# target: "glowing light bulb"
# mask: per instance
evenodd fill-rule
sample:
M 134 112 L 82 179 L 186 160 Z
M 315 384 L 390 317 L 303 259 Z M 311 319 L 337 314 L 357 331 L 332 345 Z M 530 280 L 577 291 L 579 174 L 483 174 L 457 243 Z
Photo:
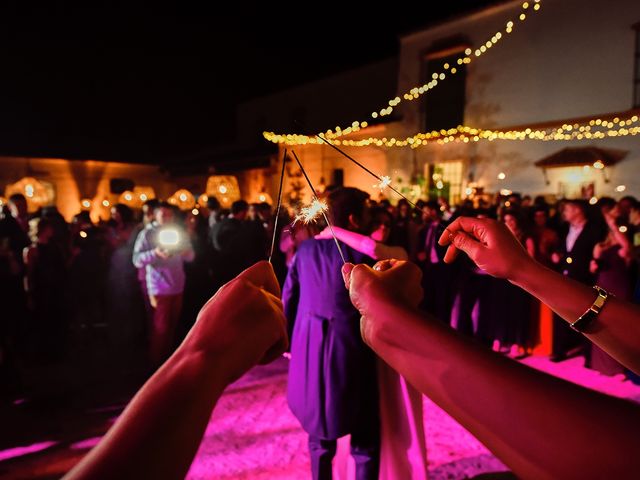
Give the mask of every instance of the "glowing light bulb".
M 199 210 L 197 208 L 193 208 L 195 209 L 192 209 L 191 213 L 194 215 L 199 215 Z
M 619 185 L 615 188 L 616 192 L 624 192 L 626 190 L 626 186 L 624 185 Z
M 79 232 L 79 236 L 82 238 L 87 238 L 87 236 L 88 236 L 86 231 L 83 230 Z
M 598 198 L 594 196 L 590 198 L 589 203 L 589 204 L 594 205 L 598 202 Z
M 180 236 L 179 232 L 175 229 L 171 228 L 167 228 L 160 231 L 158 235 L 158 241 L 162 247 L 174 247 L 178 245 L 180 241 Z
M 181 193 L 179 196 L 180 201 L 185 202 L 187 199 L 187 195 L 185 193 Z
M 226 194 L 228 190 L 226 186 L 222 185 L 220 185 L 218 189 L 221 194 Z
M 81 204 L 83 208 L 90 208 L 91 206 L 91 202 L 89 200 L 85 199 L 83 200 L 82 200 Z
M 602 161 L 601 160 L 597 160 L 597 161 L 593 163 L 593 167 L 597 169 L 603 169 L 604 167 L 604 165 Z
M 504 180 L 506 178 L 506 174 L 504 172 L 500 172 L 497 176 L 498 179 L 500 180 Z
M 110 202 L 106 199 L 102 201 L 102 205 L 105 207 L 109 207 L 110 206 Z
M 144 194 L 140 194 L 140 200 L 144 202 L 145 201 L 147 201 L 148 197 L 147 195 L 143 193 Z

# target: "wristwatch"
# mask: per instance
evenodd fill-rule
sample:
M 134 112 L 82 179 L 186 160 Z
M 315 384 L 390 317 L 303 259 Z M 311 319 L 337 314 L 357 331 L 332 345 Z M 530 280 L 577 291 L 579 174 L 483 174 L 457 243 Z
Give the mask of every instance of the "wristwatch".
M 598 296 L 588 310 L 574 322 L 569 324 L 572 329 L 581 333 L 586 333 L 589 327 L 599 314 L 603 308 L 608 299 L 612 295 L 602 288 L 597 286 L 593 286 L 594 290 L 596 290 Z

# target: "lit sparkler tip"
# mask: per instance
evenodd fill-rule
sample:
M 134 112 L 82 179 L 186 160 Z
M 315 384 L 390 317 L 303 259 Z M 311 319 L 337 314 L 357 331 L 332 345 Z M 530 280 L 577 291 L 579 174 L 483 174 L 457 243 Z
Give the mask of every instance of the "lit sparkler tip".
M 377 184 L 373 185 L 374 188 L 378 188 L 381 192 L 387 187 L 391 184 L 391 178 L 388 176 L 384 176 L 380 177 L 380 182 Z
M 316 221 L 317 217 L 328 210 L 328 206 L 325 202 L 315 198 L 311 204 L 305 207 L 302 207 L 300 212 L 295 218 L 293 224 L 295 225 L 298 221 L 302 221 L 305 225 Z

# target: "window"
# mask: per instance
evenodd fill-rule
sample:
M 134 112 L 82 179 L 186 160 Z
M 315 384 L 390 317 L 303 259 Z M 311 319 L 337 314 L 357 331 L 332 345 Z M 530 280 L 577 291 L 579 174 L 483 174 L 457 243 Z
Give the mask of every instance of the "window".
M 458 64 L 457 60 L 464 56 L 465 45 L 427 54 L 423 66 L 423 74 L 424 84 L 432 81 L 435 75 L 446 74 L 446 79 L 441 81 L 438 77 L 438 85 L 424 97 L 425 131 L 429 131 L 454 128 L 464 123 L 465 96 L 467 71 L 466 64 Z M 456 74 L 451 73 L 452 68 L 456 68 Z M 446 63 L 448 68 L 444 67 Z
M 640 22 L 634 25 L 636 39 L 635 46 L 635 57 L 634 80 L 634 86 L 633 84 L 634 92 L 634 108 L 640 108 Z
M 462 161 L 454 161 L 450 162 L 440 163 L 425 165 L 429 188 L 429 199 L 436 199 L 439 197 L 444 197 L 451 203 L 456 203 L 460 200 L 462 191 L 462 177 L 463 165 Z

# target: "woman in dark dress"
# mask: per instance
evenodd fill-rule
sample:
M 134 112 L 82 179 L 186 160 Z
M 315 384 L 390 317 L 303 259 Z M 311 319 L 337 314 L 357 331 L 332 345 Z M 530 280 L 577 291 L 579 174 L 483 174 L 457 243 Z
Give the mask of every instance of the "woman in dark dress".
M 178 329 L 178 340 L 181 341 L 195 321 L 199 311 L 206 302 L 215 292 L 217 288 L 214 284 L 212 269 L 213 265 L 212 250 L 207 239 L 207 219 L 202 215 L 189 212 L 185 219 L 185 228 L 195 253 L 194 261 L 184 264 L 185 277 L 185 284 L 182 313 Z
M 32 245 L 24 249 L 24 259 L 26 270 L 26 280 L 25 285 L 33 320 L 33 336 L 36 340 L 37 350 L 43 360 L 52 360 L 61 359 L 66 346 L 68 324 L 67 320 L 65 300 L 66 270 L 65 259 L 57 244 L 53 241 L 55 232 L 53 223 L 45 218 L 36 218 L 29 221 Z
M 604 241 L 599 243 L 594 247 L 593 258 L 590 266 L 591 272 L 597 275 L 596 284 L 623 300 L 630 300 L 632 291 L 630 271 L 631 257 L 631 246 L 627 237 L 619 231 L 616 223 L 615 212 L 604 215 L 610 231 Z M 624 373 L 624 367 L 597 346 L 591 344 L 590 367 L 606 375 L 612 375 Z
M 492 302 L 492 321 L 493 338 L 499 342 L 499 348 L 502 353 L 510 353 L 519 358 L 529 355 L 534 343 L 534 338 L 532 334 L 532 299 L 530 295 L 506 280 L 500 279 L 493 282 L 491 290 Z M 532 237 L 525 233 L 522 220 L 516 212 L 508 211 L 503 215 L 503 222 L 526 249 L 531 256 L 535 256 L 535 246 Z

